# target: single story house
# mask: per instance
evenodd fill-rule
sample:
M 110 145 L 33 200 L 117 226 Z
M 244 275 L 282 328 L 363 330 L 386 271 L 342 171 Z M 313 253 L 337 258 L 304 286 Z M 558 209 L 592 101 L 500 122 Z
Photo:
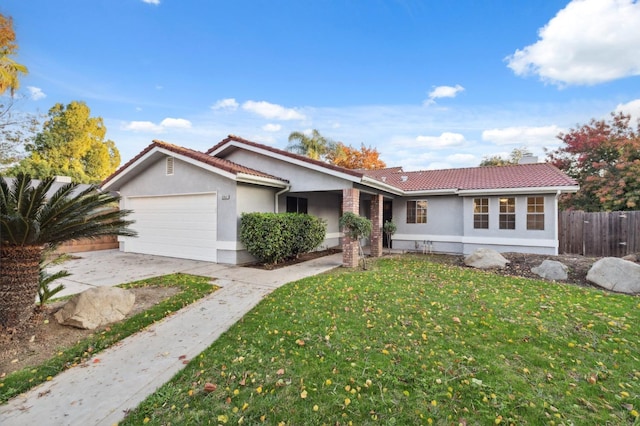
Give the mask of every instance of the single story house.
M 558 254 L 558 198 L 560 194 L 578 191 L 577 183 L 549 163 L 535 163 L 496 167 L 483 167 L 407 172 L 398 167 L 370 171 L 346 169 L 231 135 L 204 153 L 156 140 L 104 181 L 101 188 L 121 194 L 121 209 L 131 209 L 138 238 L 120 237 L 120 250 L 240 265 L 254 260 L 239 240 L 240 214 L 247 212 L 303 212 L 323 218 L 327 223 L 327 236 L 321 247 L 342 246 L 345 266 L 357 265 L 357 244 L 341 233 L 338 220 L 344 212 L 350 211 L 372 219 L 373 231 L 369 242 L 372 256 L 381 256 L 385 237 L 381 230 L 383 222 L 391 219 L 398 226 L 392 242 L 395 249 L 467 254 L 480 247 L 492 248 L 496 250 L 545 254 Z

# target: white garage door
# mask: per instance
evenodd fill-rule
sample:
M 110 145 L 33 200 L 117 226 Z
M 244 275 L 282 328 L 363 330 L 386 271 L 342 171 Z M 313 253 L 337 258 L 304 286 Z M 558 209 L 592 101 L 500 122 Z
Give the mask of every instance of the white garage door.
M 130 227 L 138 232 L 138 238 L 125 238 L 124 250 L 130 252 L 216 262 L 216 246 L 217 198 L 215 193 L 200 194 L 142 197 L 128 197 L 125 204 L 126 208 L 134 211 L 129 217 L 137 222 Z

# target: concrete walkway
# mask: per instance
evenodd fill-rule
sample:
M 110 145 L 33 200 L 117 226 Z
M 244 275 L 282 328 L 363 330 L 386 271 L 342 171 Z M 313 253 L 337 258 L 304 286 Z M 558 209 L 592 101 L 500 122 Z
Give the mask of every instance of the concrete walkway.
M 74 274 L 69 278 L 76 290 L 97 285 L 112 285 L 173 272 L 183 272 L 215 278 L 214 282 L 223 288 L 100 353 L 83 364 L 65 371 L 47 382 L 11 400 L 0 408 L 0 424 L 4 426 L 35 424 L 60 425 L 113 425 L 123 419 L 127 411 L 134 408 L 184 367 L 184 356 L 188 361 L 204 350 L 232 325 L 258 304 L 263 297 L 286 283 L 327 271 L 341 265 L 341 253 L 271 271 L 144 255 L 136 255 L 109 250 L 105 252 L 80 253 L 81 260 L 64 262 L 63 267 Z

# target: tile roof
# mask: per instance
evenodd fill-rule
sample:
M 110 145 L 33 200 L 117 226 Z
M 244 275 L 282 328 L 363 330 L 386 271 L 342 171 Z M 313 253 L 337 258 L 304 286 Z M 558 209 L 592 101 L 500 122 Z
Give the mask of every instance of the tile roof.
M 308 157 L 262 144 L 250 141 L 234 135 L 230 135 L 208 150 L 205 154 L 210 154 L 231 141 L 235 141 L 264 150 L 310 164 L 357 177 L 362 177 L 364 174 L 362 170 L 357 170 L 349 169 L 337 166 L 321 161 L 312 159 Z
M 121 173 L 153 149 L 159 147 L 175 153 L 186 156 L 193 159 L 236 175 L 239 173 L 265 178 L 273 179 L 288 183 L 288 180 L 261 172 L 218 157 L 213 157 L 208 154 L 158 140 L 153 140 L 153 142 L 137 155 L 104 180 L 102 185 L 108 182 Z
M 509 166 L 481 167 L 405 172 L 400 168 L 393 168 L 369 171 L 364 172 L 367 176 L 396 187 L 404 191 L 449 190 L 479 190 L 548 187 L 556 187 L 577 186 L 576 181 L 570 178 L 561 171 L 549 163 L 535 163 Z

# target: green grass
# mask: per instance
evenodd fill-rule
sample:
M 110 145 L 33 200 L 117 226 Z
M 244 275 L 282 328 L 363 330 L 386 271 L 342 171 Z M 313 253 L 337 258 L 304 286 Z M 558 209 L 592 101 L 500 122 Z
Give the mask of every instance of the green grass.
M 487 424 L 569 425 L 640 424 L 640 365 L 640 298 L 572 286 L 496 275 L 425 261 L 413 256 L 377 260 L 368 271 L 348 271 L 344 269 L 292 283 L 275 291 L 170 381 L 128 415 L 123 425 L 243 424 L 332 425 Z M 204 388 L 207 383 L 216 389 L 207 393 Z
M 211 285 L 211 278 L 182 274 L 172 274 L 138 281 L 118 286 L 124 288 L 155 286 L 180 287 L 180 292 L 145 311 L 137 314 L 122 322 L 113 324 L 108 328 L 81 341 L 69 348 L 61 348 L 57 355 L 40 365 L 23 369 L 8 375 L 0 380 L 0 404 L 6 402 L 11 398 L 51 378 L 66 369 L 77 365 L 117 342 L 216 290 L 218 287 Z

